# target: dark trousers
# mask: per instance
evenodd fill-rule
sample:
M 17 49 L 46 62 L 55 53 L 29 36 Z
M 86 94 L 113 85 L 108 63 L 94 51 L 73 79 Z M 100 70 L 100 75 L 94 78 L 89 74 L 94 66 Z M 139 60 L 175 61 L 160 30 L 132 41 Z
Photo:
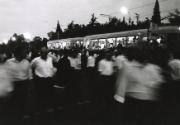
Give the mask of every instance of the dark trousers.
M 52 78 L 44 78 L 36 77 L 35 80 L 35 85 L 37 93 L 37 108 L 38 108 L 37 110 L 41 112 L 42 111 L 46 110 L 54 105 L 53 102 L 54 104 L 53 95 L 53 83 Z
M 29 81 L 27 80 L 23 80 L 25 81 L 20 81 L 14 82 L 14 91 L 13 91 L 11 96 L 9 100 L 8 101 L 8 105 L 7 103 L 8 109 L 9 110 L 5 110 L 8 112 L 9 116 L 8 115 L 9 119 L 9 122 L 16 122 L 18 124 L 21 120 L 23 116 L 24 115 L 26 114 L 28 109 L 27 108 L 27 103 L 28 91 Z
M 27 80 L 23 80 L 25 81 L 20 81 L 14 82 L 14 92 L 12 97 L 14 101 L 13 103 L 16 109 L 15 110 L 20 113 L 23 114 L 21 113 L 25 113 L 27 104 L 28 91 L 29 81 Z
M 99 75 L 98 91 L 98 95 L 97 93 L 98 98 L 97 103 L 99 108 L 98 109 L 102 115 L 103 119 L 104 119 L 108 118 L 111 113 L 112 115 L 113 105 L 114 107 L 113 103 L 114 105 L 113 94 L 113 88 L 114 84 L 113 81 L 113 77 L 111 76 L 105 76 L 101 75 L 100 77 Z
M 14 116 L 12 116 L 12 112 L 10 112 L 11 107 L 10 106 L 9 104 L 8 106 L 10 99 L 9 97 L 3 97 L 5 98 L 1 98 L 0 101 L 0 124 L 5 125 L 9 123 L 12 119 Z
M 142 125 L 146 124 L 147 125 L 158 124 L 158 117 L 157 113 L 158 115 L 157 109 L 158 105 L 157 102 L 145 100 L 140 100 L 129 97 L 126 97 L 124 112 L 125 117 L 124 115 L 125 121 L 129 124 L 138 125 Z
M 162 95 L 161 110 L 162 121 L 166 121 L 164 122 L 171 124 L 173 123 L 180 124 L 180 82 L 179 80 L 175 80 L 168 83 L 165 83 L 162 88 L 164 88 L 161 90 L 163 90 L 161 94 Z
M 98 93 L 99 97 L 99 101 L 104 103 L 105 104 L 109 105 L 107 104 L 112 103 L 113 99 L 114 89 L 114 83 L 113 76 L 109 76 L 101 75 L 99 78 L 99 87 L 98 85 L 99 91 L 99 95 Z
M 96 86 L 98 81 L 97 80 L 97 76 L 96 78 L 97 72 L 96 74 L 95 68 L 91 67 L 90 67 L 88 68 L 87 69 L 87 81 L 88 95 L 90 100 L 95 100 L 96 95 L 97 97 L 96 90 L 97 89 Z
M 113 109 L 114 115 L 112 116 L 116 119 L 114 121 L 117 123 L 122 123 L 123 121 L 123 112 L 124 104 L 116 101 L 114 99 L 114 105 Z

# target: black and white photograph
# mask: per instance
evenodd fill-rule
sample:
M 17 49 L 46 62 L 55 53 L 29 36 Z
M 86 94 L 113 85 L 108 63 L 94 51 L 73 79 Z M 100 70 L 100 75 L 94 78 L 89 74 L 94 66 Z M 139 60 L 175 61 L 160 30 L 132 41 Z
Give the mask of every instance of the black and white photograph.
M 0 0 L 0 125 L 180 125 L 180 0 Z

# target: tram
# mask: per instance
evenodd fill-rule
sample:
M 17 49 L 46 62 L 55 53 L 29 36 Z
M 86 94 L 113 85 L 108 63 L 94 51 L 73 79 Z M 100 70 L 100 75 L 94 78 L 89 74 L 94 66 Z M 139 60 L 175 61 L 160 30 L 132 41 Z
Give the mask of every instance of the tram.
M 93 35 L 89 35 L 84 37 L 80 37 L 64 39 L 58 40 L 48 41 L 47 46 L 51 49 L 59 49 L 70 48 L 74 46 L 82 46 L 88 49 L 101 49 L 115 47 L 119 45 L 120 43 L 122 46 L 126 46 L 134 44 L 138 42 L 139 41 L 144 42 L 156 40 L 159 43 L 164 43 L 170 46 L 174 47 L 175 46 L 179 46 L 180 48 L 180 26 L 160 26 L 162 27 L 158 27 L 158 29 L 150 31 L 149 29 L 130 30 L 128 31 L 118 32 L 101 34 Z

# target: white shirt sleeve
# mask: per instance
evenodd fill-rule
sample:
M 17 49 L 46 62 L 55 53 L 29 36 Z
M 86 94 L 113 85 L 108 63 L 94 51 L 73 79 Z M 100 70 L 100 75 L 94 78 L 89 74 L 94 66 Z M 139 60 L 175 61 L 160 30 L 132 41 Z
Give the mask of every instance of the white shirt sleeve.
M 104 68 L 103 64 L 104 66 L 102 59 L 98 64 L 98 71 L 101 72 L 103 71 L 103 66 Z

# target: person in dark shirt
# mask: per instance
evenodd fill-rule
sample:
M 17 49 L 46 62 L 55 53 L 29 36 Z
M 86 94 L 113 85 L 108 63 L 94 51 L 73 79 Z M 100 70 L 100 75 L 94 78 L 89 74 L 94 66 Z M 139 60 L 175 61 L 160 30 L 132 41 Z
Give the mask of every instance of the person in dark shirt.
M 68 78 L 70 70 L 70 60 L 68 58 L 68 53 L 66 49 L 64 52 L 64 53 L 61 58 L 58 62 L 57 67 L 57 79 L 59 83 L 59 85 L 62 85 L 63 86 L 67 84 L 68 82 Z

